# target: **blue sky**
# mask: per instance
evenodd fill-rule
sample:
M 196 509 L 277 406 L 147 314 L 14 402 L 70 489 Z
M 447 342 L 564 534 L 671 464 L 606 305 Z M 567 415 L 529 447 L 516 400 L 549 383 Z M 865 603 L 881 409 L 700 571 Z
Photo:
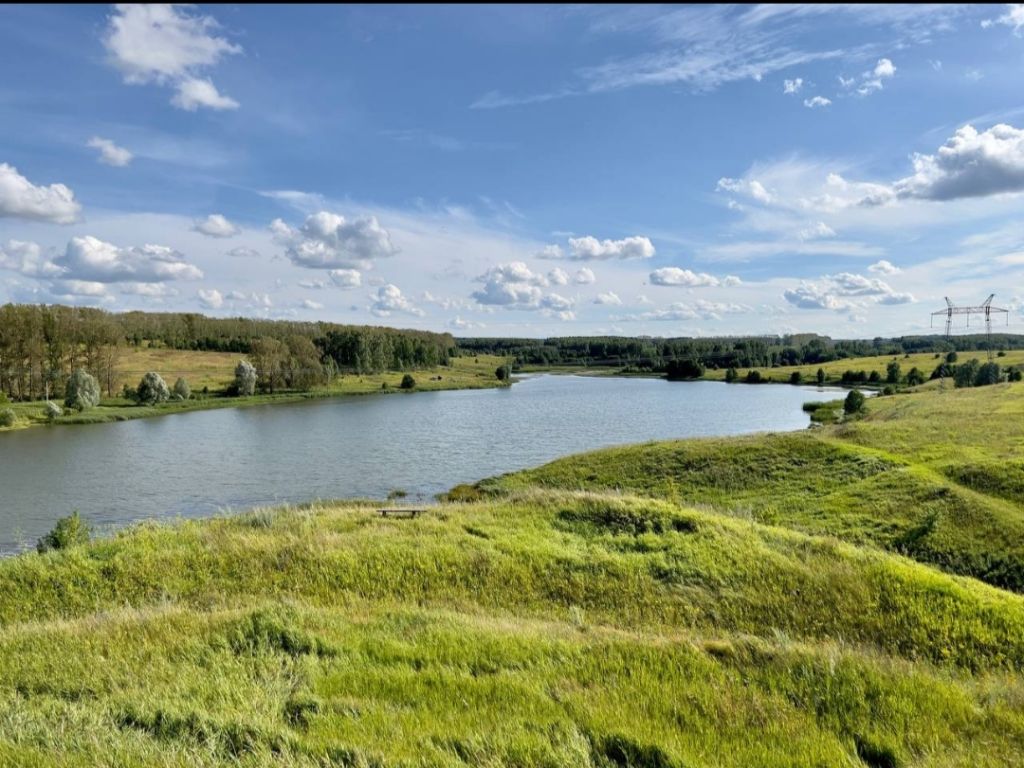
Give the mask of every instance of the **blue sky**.
M 344 7 L 296 6 L 4 6 L 0 23 L 0 301 L 33 301 L 393 325 L 476 335 L 650 334 L 659 336 L 811 331 L 849 338 L 922 332 L 944 296 L 975 304 L 993 291 L 1020 325 L 1024 291 L 1024 6 Z

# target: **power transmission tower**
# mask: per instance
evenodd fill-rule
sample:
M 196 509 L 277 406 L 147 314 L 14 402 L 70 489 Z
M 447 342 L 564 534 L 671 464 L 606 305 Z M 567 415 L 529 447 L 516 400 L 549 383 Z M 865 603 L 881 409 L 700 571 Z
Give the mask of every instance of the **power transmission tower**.
M 931 312 L 932 324 L 937 316 L 945 316 L 945 337 L 950 340 L 954 315 L 967 315 L 967 327 L 969 327 L 970 315 L 975 314 L 984 314 L 987 339 L 987 353 L 990 361 L 995 357 L 992 340 L 992 313 L 1001 313 L 1005 315 L 1007 324 L 1009 320 L 1009 309 L 991 306 L 995 294 L 990 294 L 983 304 L 975 306 L 957 306 L 947 296 L 945 300 L 947 305 L 946 309 Z

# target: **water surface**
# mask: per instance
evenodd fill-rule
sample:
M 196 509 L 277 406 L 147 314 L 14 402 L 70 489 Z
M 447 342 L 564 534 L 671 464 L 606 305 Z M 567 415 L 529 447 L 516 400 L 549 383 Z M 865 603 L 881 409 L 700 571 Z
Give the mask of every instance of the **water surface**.
M 423 500 L 456 484 L 537 465 L 564 455 L 611 445 L 661 439 L 799 429 L 809 425 L 801 403 L 823 397 L 821 389 L 783 385 L 727 385 L 715 382 L 670 382 L 654 379 L 543 375 L 525 378 L 510 388 L 353 397 L 191 413 L 97 425 L 40 427 L 0 434 L 0 552 L 8 553 L 32 544 L 61 517 L 76 509 L 102 530 L 143 518 L 210 515 L 226 509 L 334 498 L 383 498 L 395 488 Z

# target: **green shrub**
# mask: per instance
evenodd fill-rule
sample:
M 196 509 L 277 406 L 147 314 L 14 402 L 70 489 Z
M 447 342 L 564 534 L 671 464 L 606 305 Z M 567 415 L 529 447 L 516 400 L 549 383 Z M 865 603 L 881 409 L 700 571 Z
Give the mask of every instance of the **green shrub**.
M 727 370 L 725 374 L 725 382 L 731 383 L 735 382 L 738 378 L 738 373 L 736 368 L 730 366 Z
M 100 403 L 100 388 L 96 379 L 84 369 L 77 369 L 70 376 L 65 388 L 65 407 L 82 412 L 94 407 Z
M 76 509 L 70 516 L 59 519 L 53 529 L 37 541 L 37 552 L 42 553 L 52 550 L 62 550 L 78 545 L 88 543 L 91 532 L 88 522 L 82 519 Z
M 854 389 L 849 392 L 845 399 L 843 408 L 844 412 L 847 416 L 851 416 L 859 414 L 864 411 L 865 403 L 865 396 L 858 390 Z
M 506 381 L 509 379 L 510 375 L 509 367 L 506 365 L 501 365 L 496 370 L 496 378 L 500 381 Z
M 47 401 L 44 407 L 43 415 L 48 421 L 52 421 L 64 414 L 63 411 L 58 404 L 52 401 Z
M 8 397 L 5 392 L 0 391 L 0 405 L 5 405 L 9 403 L 9 401 Z
M 823 386 L 826 381 L 826 376 L 825 372 L 822 368 L 818 368 L 816 375 L 817 383 L 819 386 Z
M 152 405 L 165 402 L 170 398 L 170 391 L 166 383 L 160 375 L 153 371 L 145 373 L 137 388 L 137 399 L 140 404 Z
M 914 366 L 908 373 L 906 377 L 906 383 L 910 386 L 917 386 L 924 383 L 926 379 L 924 373 Z
M 705 368 L 699 361 L 693 360 L 671 360 L 666 367 L 666 374 L 668 379 L 672 381 L 689 380 L 701 378 L 705 372 Z
M 245 397 L 254 395 L 257 381 L 257 375 L 256 370 L 248 361 L 242 360 L 237 365 L 235 371 L 235 377 L 232 389 L 236 395 Z
M 415 388 L 416 384 L 416 380 L 414 378 L 411 374 L 405 373 L 401 381 L 400 388 L 406 390 Z
M 183 377 L 179 377 L 173 387 L 173 394 L 182 400 L 189 400 L 191 396 L 191 390 L 189 384 Z
M 899 383 L 901 376 L 901 368 L 898 362 L 892 361 L 887 365 L 886 372 L 886 382 L 890 384 L 895 384 Z
M 9 408 L 0 409 L 0 427 L 13 427 L 16 422 L 17 417 L 13 409 Z
M 793 385 L 800 385 L 803 383 L 803 379 L 802 375 L 800 371 L 794 371 L 790 377 L 790 383 Z
M 763 380 L 762 376 L 759 371 L 755 370 L 749 370 L 745 378 L 745 382 L 751 384 L 761 383 Z

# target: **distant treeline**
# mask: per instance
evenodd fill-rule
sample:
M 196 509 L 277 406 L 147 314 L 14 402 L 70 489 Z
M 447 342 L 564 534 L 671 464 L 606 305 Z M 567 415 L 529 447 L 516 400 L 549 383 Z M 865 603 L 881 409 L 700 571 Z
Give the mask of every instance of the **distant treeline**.
M 110 396 L 114 392 L 117 362 L 124 347 L 148 345 L 183 350 L 206 350 L 232 352 L 277 362 L 289 353 L 277 350 L 304 350 L 302 355 L 291 354 L 282 367 L 331 365 L 335 370 L 369 374 L 385 370 L 407 370 L 445 365 L 456 348 L 452 335 L 381 327 L 237 318 L 212 318 L 192 313 L 111 313 L 100 309 L 59 306 L 6 304 L 0 307 L 0 391 L 17 400 L 37 399 L 48 393 L 59 397 L 68 375 L 80 367 L 94 375 Z
M 513 358 L 515 365 L 548 366 L 568 365 L 617 367 L 636 372 L 667 372 L 671 361 L 690 361 L 709 369 L 756 368 L 816 364 L 857 357 L 911 353 L 986 350 L 989 341 L 985 334 L 958 336 L 948 340 L 942 336 L 911 336 L 865 340 L 837 340 L 813 334 L 780 336 L 694 338 L 608 337 L 567 337 L 540 339 L 512 338 L 461 338 L 456 341 L 462 354 L 494 354 Z M 992 343 L 996 349 L 1024 349 L 1024 335 L 993 334 Z

